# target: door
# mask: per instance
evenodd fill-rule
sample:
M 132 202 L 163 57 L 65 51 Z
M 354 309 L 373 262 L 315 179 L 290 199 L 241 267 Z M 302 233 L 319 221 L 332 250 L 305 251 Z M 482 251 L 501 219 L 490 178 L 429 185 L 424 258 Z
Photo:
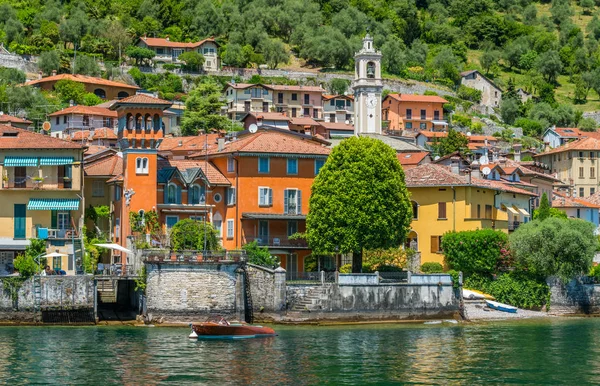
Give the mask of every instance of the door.
M 260 240 L 258 243 L 261 245 L 268 245 L 269 239 L 269 225 L 268 221 L 267 221 L 261 220 L 263 221 L 259 221 L 258 228 L 258 237 Z
M 298 279 L 298 256 L 295 254 L 288 254 L 287 257 L 287 262 L 286 269 L 287 279 L 290 280 Z
M 179 217 L 177 216 L 166 216 L 166 225 L 168 229 L 170 229 L 179 221 Z
M 14 204 L 14 239 L 25 239 L 26 237 L 26 204 Z
M 26 181 L 27 177 L 26 172 L 26 167 L 15 167 L 14 172 L 15 177 L 14 178 L 14 187 L 17 188 L 25 188 L 26 186 Z

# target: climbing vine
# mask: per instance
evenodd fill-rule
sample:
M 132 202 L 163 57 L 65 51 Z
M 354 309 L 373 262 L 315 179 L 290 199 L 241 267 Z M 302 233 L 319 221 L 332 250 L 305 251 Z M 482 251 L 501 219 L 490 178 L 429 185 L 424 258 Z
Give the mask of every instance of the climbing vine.
M 135 212 L 129 212 L 129 218 L 131 226 L 133 232 L 146 233 L 156 233 L 160 231 L 160 225 L 158 219 L 158 215 L 156 211 L 152 210 L 152 211 L 145 212 L 142 214 Z
M 147 281 L 147 275 L 146 266 L 144 265 L 138 271 L 138 277 L 134 279 L 135 285 L 135 291 L 141 291 L 145 294 L 146 293 Z

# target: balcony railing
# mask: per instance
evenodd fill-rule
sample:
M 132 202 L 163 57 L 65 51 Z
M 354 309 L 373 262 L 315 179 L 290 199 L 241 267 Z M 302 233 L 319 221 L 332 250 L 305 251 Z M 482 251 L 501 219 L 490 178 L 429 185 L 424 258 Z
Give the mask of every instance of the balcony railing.
M 32 227 L 32 238 L 57 239 L 62 239 L 69 240 L 73 238 L 73 237 L 77 238 L 78 234 L 76 230 L 72 228 L 56 229 L 47 228 L 39 227 Z
M 509 221 L 508 224 L 508 229 L 509 231 L 513 231 L 517 229 L 520 226 L 521 222 L 517 221 Z
M 71 180 L 56 181 L 30 178 L 22 179 L 14 179 L 4 180 L 2 183 L 2 189 L 16 189 L 39 190 L 51 190 L 68 189 L 72 189 L 72 184 Z
M 307 244 L 306 240 L 302 239 L 292 239 L 285 235 L 248 235 L 245 237 L 246 243 L 251 243 L 249 242 L 256 241 L 260 246 L 277 247 L 300 248 L 307 248 Z

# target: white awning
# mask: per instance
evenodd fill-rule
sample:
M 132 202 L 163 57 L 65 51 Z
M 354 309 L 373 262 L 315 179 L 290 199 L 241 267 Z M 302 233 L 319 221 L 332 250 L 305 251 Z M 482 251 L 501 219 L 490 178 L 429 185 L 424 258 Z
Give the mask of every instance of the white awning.
M 42 258 L 57 257 L 68 257 L 69 255 L 67 254 L 55 252 L 54 252 L 41 256 Z
M 132 251 L 119 245 L 119 244 L 112 243 L 110 244 L 93 244 L 96 246 L 113 250 L 115 250 L 127 253 L 128 254 L 134 254 Z
M 530 215 L 528 211 L 522 208 L 518 208 L 519 212 L 525 216 L 528 217 L 530 217 Z
M 437 125 L 447 126 L 448 124 L 448 122 L 439 120 L 431 120 L 432 124 Z
M 514 215 L 519 215 L 519 212 L 511 206 L 504 205 L 504 206 L 507 210 L 509 212 L 513 214 Z

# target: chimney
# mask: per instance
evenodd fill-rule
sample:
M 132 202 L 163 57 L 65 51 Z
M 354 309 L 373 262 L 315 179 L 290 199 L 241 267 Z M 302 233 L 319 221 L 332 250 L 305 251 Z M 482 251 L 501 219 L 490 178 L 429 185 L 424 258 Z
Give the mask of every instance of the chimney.
M 471 170 L 470 174 L 472 178 L 474 178 L 481 179 L 480 166 L 479 162 L 475 161 L 474 160 L 471 164 Z
M 183 141 L 180 140 L 178 143 L 178 147 L 182 147 L 183 145 Z
M 218 150 L 219 152 L 223 151 L 225 142 L 225 139 L 223 138 L 218 138 L 217 142 L 218 144 Z
M 516 162 L 520 162 L 521 160 L 521 151 L 522 145 L 517 143 L 513 145 L 514 153 L 514 161 Z
M 459 162 L 460 158 L 457 156 L 452 156 L 451 159 L 451 172 L 454 174 L 459 174 L 460 169 L 459 166 Z
M 56 76 L 57 75 L 57 71 L 56 70 L 52 70 L 52 76 Z
M 43 77 L 43 73 L 44 72 L 40 71 L 38 73 L 38 79 L 42 79 Z
M 170 41 L 169 35 L 166 36 L 166 41 Z

